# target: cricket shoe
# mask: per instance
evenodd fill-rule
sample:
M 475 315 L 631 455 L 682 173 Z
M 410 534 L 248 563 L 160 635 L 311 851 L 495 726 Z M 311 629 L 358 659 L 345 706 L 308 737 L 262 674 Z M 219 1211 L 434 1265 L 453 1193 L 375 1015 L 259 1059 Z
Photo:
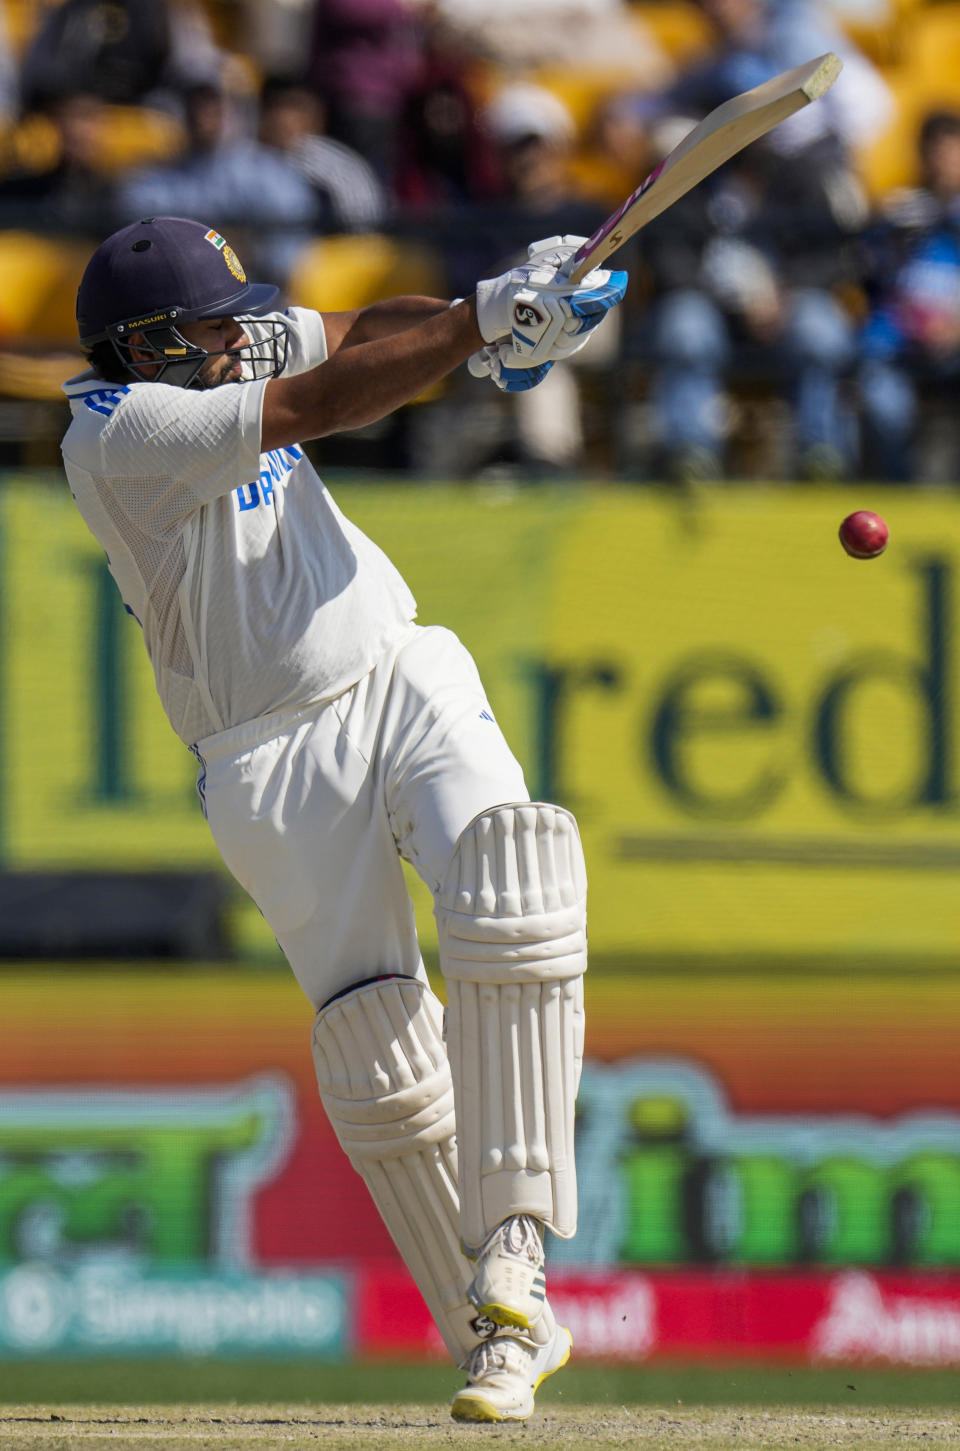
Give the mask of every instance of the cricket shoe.
M 551 1329 L 543 1344 L 506 1330 L 480 1343 L 473 1352 L 467 1365 L 468 1383 L 453 1399 L 450 1412 L 454 1420 L 465 1422 L 492 1422 L 525 1420 L 533 1414 L 535 1392 L 544 1379 L 566 1364 L 570 1356 L 572 1340 L 569 1330 L 556 1324 L 550 1314 Z
M 530 1332 L 543 1314 L 545 1298 L 544 1247 L 540 1222 L 528 1214 L 517 1214 L 503 1221 L 486 1241 L 477 1258 L 477 1269 L 468 1291 L 468 1297 L 479 1313 L 499 1325 Z

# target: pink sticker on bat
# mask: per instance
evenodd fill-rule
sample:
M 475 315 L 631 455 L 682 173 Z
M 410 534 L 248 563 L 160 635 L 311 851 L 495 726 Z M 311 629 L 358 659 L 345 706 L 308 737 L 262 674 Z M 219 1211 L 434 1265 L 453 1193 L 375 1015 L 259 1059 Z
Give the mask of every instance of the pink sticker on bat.
M 647 177 L 640 185 L 622 204 L 595 232 L 578 250 L 573 256 L 570 267 L 571 272 L 608 236 L 613 232 L 625 214 L 656 180 L 660 175 L 668 158 L 665 158 Z

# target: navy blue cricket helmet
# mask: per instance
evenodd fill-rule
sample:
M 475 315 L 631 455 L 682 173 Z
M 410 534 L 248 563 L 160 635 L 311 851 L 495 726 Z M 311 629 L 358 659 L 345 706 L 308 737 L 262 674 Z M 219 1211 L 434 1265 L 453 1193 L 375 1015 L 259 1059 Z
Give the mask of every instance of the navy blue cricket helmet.
M 206 318 L 259 314 L 269 309 L 279 290 L 271 284 L 249 283 L 236 253 L 219 233 L 192 219 L 156 216 L 136 222 L 112 234 L 94 252 L 84 272 L 77 294 L 77 318 L 80 341 L 87 348 L 109 340 L 125 368 L 137 377 L 146 365 L 149 379 L 184 387 L 192 386 L 209 354 L 186 339 L 180 331 L 180 325 Z M 265 322 L 266 338 L 242 348 L 225 350 L 249 364 L 253 376 L 276 376 L 285 362 L 288 328 L 281 319 Z M 152 355 L 146 359 L 133 360 L 130 339 L 135 332 L 143 341 L 133 346 Z

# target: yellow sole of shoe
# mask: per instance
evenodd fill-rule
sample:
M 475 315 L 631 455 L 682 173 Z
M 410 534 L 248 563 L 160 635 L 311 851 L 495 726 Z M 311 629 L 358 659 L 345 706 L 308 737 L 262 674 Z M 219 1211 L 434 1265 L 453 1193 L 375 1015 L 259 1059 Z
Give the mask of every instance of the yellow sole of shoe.
M 538 1390 L 543 1381 L 567 1364 L 570 1358 L 573 1343 L 571 1333 L 566 1327 L 562 1327 L 567 1337 L 567 1343 L 564 1355 L 558 1364 L 545 1371 L 537 1380 L 534 1385 L 534 1391 Z
M 529 1416 L 505 1416 L 481 1396 L 465 1391 L 456 1396 L 451 1405 L 451 1415 L 454 1420 L 464 1422 L 485 1423 L 526 1420 Z M 545 1380 L 568 1363 L 572 1348 L 572 1337 L 566 1329 L 567 1343 L 563 1357 L 556 1365 L 543 1372 L 532 1386 L 535 1393 Z M 533 1406 L 529 1414 L 533 1414 Z
M 485 1316 L 498 1325 L 509 1328 L 519 1329 L 527 1332 L 532 1331 L 535 1322 L 531 1322 L 528 1318 L 507 1306 L 494 1303 L 492 1304 L 475 1305 L 479 1315 Z
M 461 1395 L 454 1400 L 451 1407 L 451 1416 L 456 1421 L 480 1423 L 485 1422 L 499 1422 L 507 1419 L 481 1398 L 477 1398 Z

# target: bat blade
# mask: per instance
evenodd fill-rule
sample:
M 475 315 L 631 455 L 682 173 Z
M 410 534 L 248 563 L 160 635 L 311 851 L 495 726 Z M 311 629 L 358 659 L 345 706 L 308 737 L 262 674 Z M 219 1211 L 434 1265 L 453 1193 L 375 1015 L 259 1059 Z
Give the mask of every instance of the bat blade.
M 732 157 L 822 94 L 834 83 L 842 68 L 842 62 L 832 51 L 784 73 L 723 103 L 700 121 L 652 173 L 571 257 L 566 269 L 572 282 L 579 282 L 588 271 L 598 266 L 629 238 Z

